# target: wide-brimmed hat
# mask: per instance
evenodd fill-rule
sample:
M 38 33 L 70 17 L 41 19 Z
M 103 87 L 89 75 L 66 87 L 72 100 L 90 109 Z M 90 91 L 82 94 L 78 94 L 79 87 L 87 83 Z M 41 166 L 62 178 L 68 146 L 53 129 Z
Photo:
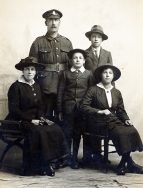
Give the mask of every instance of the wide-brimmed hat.
M 64 15 L 58 10 L 54 9 L 47 11 L 44 13 L 43 13 L 42 17 L 46 19 L 47 18 L 60 18 Z
M 43 69 L 45 68 L 45 65 L 38 63 L 36 58 L 34 57 L 28 57 L 24 59 L 20 59 L 22 60 L 17 64 L 16 63 L 15 68 L 22 71 L 24 68 L 24 67 L 33 66 L 37 67 L 42 70 Z
M 112 69 L 114 73 L 114 77 L 112 81 L 115 81 L 119 79 L 121 75 L 121 71 L 116 67 L 112 65 L 107 64 L 102 66 L 101 66 L 97 68 L 94 72 L 95 73 L 93 73 L 95 78 L 98 83 L 101 81 L 101 74 L 104 70 L 108 68 Z
M 67 54 L 70 60 L 71 59 L 72 59 L 73 54 L 77 52 L 82 53 L 85 59 L 86 59 L 87 55 L 85 51 L 81 49 L 72 49 L 74 50 L 70 50 Z
M 91 31 L 85 33 L 85 36 L 90 39 L 91 34 L 94 33 L 98 33 L 102 35 L 102 38 L 103 40 L 107 40 L 108 38 L 108 36 L 104 33 L 103 28 L 99 25 L 94 25 L 91 29 Z

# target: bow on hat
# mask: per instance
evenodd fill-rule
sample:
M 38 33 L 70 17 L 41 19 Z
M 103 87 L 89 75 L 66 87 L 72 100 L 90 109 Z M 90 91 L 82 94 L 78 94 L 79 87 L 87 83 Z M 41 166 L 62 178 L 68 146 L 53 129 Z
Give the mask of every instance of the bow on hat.
M 42 70 L 43 69 L 45 68 L 45 65 L 42 64 L 37 62 L 37 59 L 34 57 L 28 57 L 24 59 L 21 59 L 21 61 L 15 65 L 15 68 L 19 70 L 23 70 L 25 68 L 23 67 L 33 66 L 37 67 Z

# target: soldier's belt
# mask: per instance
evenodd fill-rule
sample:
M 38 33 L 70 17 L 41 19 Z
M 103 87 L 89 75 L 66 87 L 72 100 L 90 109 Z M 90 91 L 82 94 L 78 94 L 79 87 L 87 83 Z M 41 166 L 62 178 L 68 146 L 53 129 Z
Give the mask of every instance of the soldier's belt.
M 45 70 L 50 71 L 56 71 L 57 72 L 68 69 L 68 64 L 66 63 L 62 64 L 58 63 L 56 64 L 44 64 L 45 66 Z

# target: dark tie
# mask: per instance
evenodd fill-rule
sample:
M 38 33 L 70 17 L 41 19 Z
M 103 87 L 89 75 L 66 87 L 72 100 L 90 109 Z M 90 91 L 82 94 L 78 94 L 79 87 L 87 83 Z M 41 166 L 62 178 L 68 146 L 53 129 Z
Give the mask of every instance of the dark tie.
M 93 52 L 94 54 L 98 61 L 98 59 L 97 50 L 93 49 Z

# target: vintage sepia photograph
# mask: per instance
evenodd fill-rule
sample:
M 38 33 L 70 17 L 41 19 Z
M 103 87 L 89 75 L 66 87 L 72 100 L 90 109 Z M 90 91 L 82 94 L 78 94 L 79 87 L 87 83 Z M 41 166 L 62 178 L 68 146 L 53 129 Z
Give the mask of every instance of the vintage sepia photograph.
M 133 188 L 143 188 L 143 105 L 143 90 L 142 85 L 143 73 L 143 0 L 48 0 L 0 0 L 0 99 L 0 187 L 5 188 L 87 188 L 93 187 L 100 188 L 116 187 Z

